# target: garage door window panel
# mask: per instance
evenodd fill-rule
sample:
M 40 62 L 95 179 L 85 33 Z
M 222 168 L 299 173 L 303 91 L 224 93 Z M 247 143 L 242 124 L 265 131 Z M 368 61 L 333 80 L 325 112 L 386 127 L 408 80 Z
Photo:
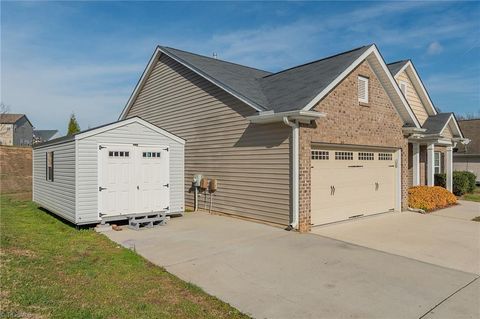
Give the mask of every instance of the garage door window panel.
M 335 153 L 335 160 L 353 160 L 353 152 L 338 151 L 336 152 Z

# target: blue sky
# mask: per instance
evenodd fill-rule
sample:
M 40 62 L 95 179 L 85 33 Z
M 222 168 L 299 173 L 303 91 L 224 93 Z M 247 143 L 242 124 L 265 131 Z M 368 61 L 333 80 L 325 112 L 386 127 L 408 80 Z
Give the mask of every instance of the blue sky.
M 116 120 L 124 106 L 156 45 L 161 44 L 211 56 L 215 51 L 219 58 L 271 71 L 276 71 L 370 43 L 376 43 L 387 62 L 409 58 L 413 60 L 434 102 L 441 110 L 462 113 L 480 111 L 480 2 L 298 2 L 177 2 L 9 2 L 1 1 L 1 100 L 9 106 L 11 112 L 26 113 L 36 127 L 40 129 L 57 128 L 64 133 L 70 113 L 74 111 L 83 129 Z

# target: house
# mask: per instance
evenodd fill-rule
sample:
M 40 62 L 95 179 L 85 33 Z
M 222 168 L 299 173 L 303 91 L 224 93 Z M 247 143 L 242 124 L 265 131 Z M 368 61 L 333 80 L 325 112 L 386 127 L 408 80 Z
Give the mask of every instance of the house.
M 130 118 L 38 144 L 33 147 L 33 201 L 57 215 L 77 225 L 92 224 L 104 221 L 125 219 L 134 214 L 142 214 L 146 217 L 154 212 L 169 215 L 183 214 L 184 208 L 183 172 L 184 140 L 160 128 L 137 117 Z
M 186 206 L 193 207 L 198 199 L 192 189 L 192 177 L 197 174 L 218 180 L 218 188 L 213 200 L 213 210 L 217 212 L 284 226 L 304 232 L 317 225 L 390 211 L 400 211 L 407 208 L 407 190 L 410 185 L 434 184 L 434 172 L 446 171 L 448 189 L 452 189 L 452 148 L 465 139 L 453 114 L 437 112 L 411 61 L 402 61 L 387 65 L 375 44 L 362 47 L 274 73 L 162 46 L 156 48 L 146 68 L 120 116 L 121 120 L 137 116 L 185 139 L 185 189 Z
M 33 142 L 36 143 L 41 143 L 57 138 L 61 137 L 58 131 L 59 130 L 34 130 L 33 133 Z
M 462 171 L 464 170 L 472 172 L 477 175 L 477 183 L 480 183 L 480 119 L 471 119 L 467 120 L 459 120 L 459 125 L 466 138 L 470 139 L 470 143 L 464 145 L 460 144 L 457 151 L 453 155 L 454 170 Z
M 0 145 L 28 146 L 32 145 L 33 131 L 33 127 L 31 123 L 25 114 L 0 114 Z

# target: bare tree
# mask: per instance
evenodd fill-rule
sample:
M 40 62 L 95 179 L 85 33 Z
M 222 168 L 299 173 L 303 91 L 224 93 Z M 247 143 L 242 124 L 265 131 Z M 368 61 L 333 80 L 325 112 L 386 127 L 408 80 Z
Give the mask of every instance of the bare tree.
M 458 120 L 467 120 L 476 119 L 480 119 L 480 110 L 479 110 L 475 112 L 467 112 L 457 115 Z

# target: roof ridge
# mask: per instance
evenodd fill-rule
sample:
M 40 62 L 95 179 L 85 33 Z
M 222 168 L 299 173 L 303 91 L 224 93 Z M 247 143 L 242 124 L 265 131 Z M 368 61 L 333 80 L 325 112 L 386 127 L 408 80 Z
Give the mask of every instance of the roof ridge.
M 346 51 L 334 54 L 334 55 L 329 56 L 319 59 L 305 63 L 292 67 L 285 69 L 275 73 L 272 73 L 263 77 L 264 78 L 265 78 L 279 74 L 280 74 L 287 71 L 305 66 L 323 61 L 329 59 L 342 55 L 356 51 L 366 47 L 369 47 L 375 44 L 369 44 Z
M 247 68 L 271 74 L 272 72 L 249 66 L 237 63 L 224 60 L 216 58 L 210 57 L 203 55 L 195 53 L 180 49 L 170 47 L 166 46 L 159 46 L 162 48 L 175 50 L 190 54 L 204 58 L 210 59 L 211 60 L 218 61 L 230 64 Z

